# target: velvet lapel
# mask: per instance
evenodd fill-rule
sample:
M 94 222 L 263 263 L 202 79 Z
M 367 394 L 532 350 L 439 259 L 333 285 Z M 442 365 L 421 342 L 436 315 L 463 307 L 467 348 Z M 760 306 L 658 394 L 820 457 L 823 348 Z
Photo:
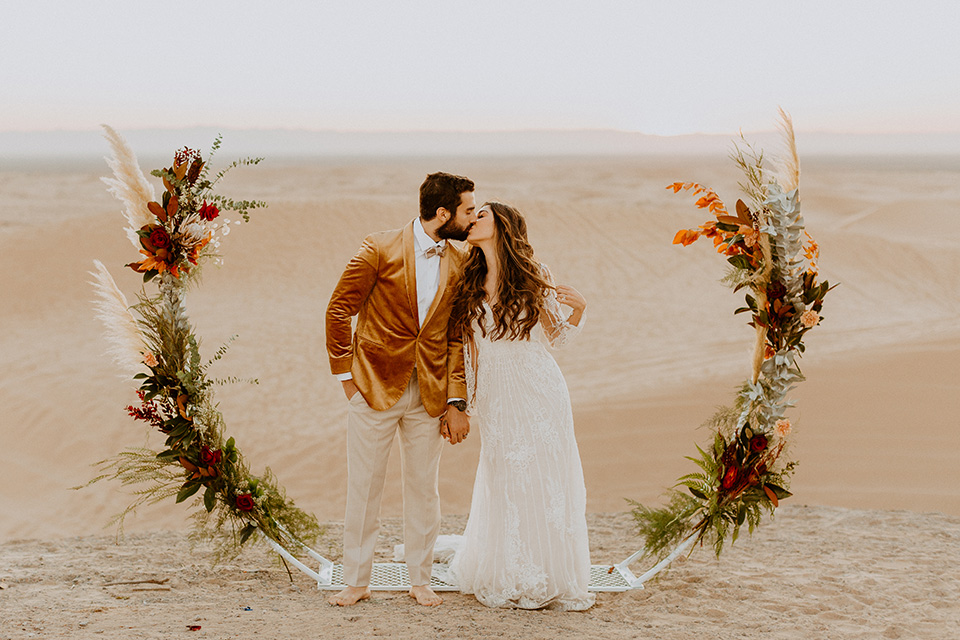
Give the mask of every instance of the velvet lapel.
M 405 286 L 408 297 L 409 308 L 412 310 L 412 317 L 414 326 L 419 326 L 419 316 L 417 300 L 417 289 L 416 272 L 415 249 L 416 245 L 413 228 L 413 221 L 403 228 L 402 240 Z
M 424 326 L 429 322 L 440 303 L 445 291 L 448 278 L 448 274 L 450 261 L 451 247 L 447 246 L 443 254 L 439 267 L 439 279 L 437 292 L 427 313 L 424 320 Z

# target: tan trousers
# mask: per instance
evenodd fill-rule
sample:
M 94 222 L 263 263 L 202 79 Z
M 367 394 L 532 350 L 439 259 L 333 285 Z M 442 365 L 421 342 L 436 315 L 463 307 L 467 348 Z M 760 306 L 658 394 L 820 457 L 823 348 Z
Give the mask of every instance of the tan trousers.
M 430 417 L 423 407 L 415 371 L 406 390 L 395 405 L 382 412 L 370 408 L 358 392 L 349 402 L 347 441 L 348 481 L 344 534 L 344 583 L 350 586 L 367 586 L 370 580 L 374 552 L 380 525 L 379 515 L 388 459 L 394 436 L 399 430 L 401 458 L 405 559 L 412 585 L 429 585 L 433 561 L 433 551 L 440 525 L 440 511 L 438 486 L 439 464 L 443 440 L 440 435 L 438 418 Z

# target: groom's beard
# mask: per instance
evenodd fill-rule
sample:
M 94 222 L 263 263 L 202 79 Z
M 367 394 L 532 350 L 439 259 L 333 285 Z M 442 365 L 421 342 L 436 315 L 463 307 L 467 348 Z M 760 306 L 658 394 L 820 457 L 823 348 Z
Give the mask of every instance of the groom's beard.
M 437 235 L 443 239 L 451 239 L 461 241 L 465 241 L 468 236 L 472 225 L 468 224 L 462 227 L 456 224 L 454 218 L 450 218 L 447 222 L 437 229 Z

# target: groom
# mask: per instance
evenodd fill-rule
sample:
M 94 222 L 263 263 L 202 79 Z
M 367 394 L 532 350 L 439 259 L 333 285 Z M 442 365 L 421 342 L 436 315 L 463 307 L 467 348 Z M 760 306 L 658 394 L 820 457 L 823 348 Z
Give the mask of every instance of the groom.
M 332 372 L 341 382 L 348 401 L 347 450 L 348 472 L 343 561 L 345 589 L 329 599 L 331 604 L 348 606 L 370 597 L 369 583 L 379 526 L 379 514 L 388 456 L 396 432 L 400 433 L 405 555 L 412 595 L 421 605 L 438 606 L 443 600 L 429 588 L 435 543 L 440 523 L 438 480 L 440 454 L 444 437 L 454 445 L 465 439 L 470 427 L 465 411 L 466 389 L 461 335 L 448 335 L 448 321 L 462 252 L 447 242 L 448 238 L 464 240 L 476 219 L 473 181 L 447 173 L 429 174 L 420 188 L 420 216 L 401 229 L 370 234 L 345 269 L 331 297 L 326 313 L 326 345 Z M 351 317 L 357 316 L 356 330 L 352 332 Z

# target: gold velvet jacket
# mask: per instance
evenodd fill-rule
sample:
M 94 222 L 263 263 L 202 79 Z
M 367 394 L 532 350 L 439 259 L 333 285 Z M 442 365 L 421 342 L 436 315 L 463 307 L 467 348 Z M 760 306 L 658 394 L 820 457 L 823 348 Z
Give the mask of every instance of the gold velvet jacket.
M 466 398 L 462 336 L 448 329 L 451 306 L 464 253 L 449 242 L 440 263 L 438 290 L 421 328 L 418 321 L 414 231 L 412 221 L 402 229 L 370 234 L 347 265 L 332 295 L 326 311 L 326 346 L 333 375 L 350 372 L 365 401 L 374 410 L 387 410 L 403 395 L 415 367 L 423 405 L 430 416 L 438 416 L 445 410 L 447 398 Z M 356 331 L 352 330 L 352 316 L 357 316 Z

